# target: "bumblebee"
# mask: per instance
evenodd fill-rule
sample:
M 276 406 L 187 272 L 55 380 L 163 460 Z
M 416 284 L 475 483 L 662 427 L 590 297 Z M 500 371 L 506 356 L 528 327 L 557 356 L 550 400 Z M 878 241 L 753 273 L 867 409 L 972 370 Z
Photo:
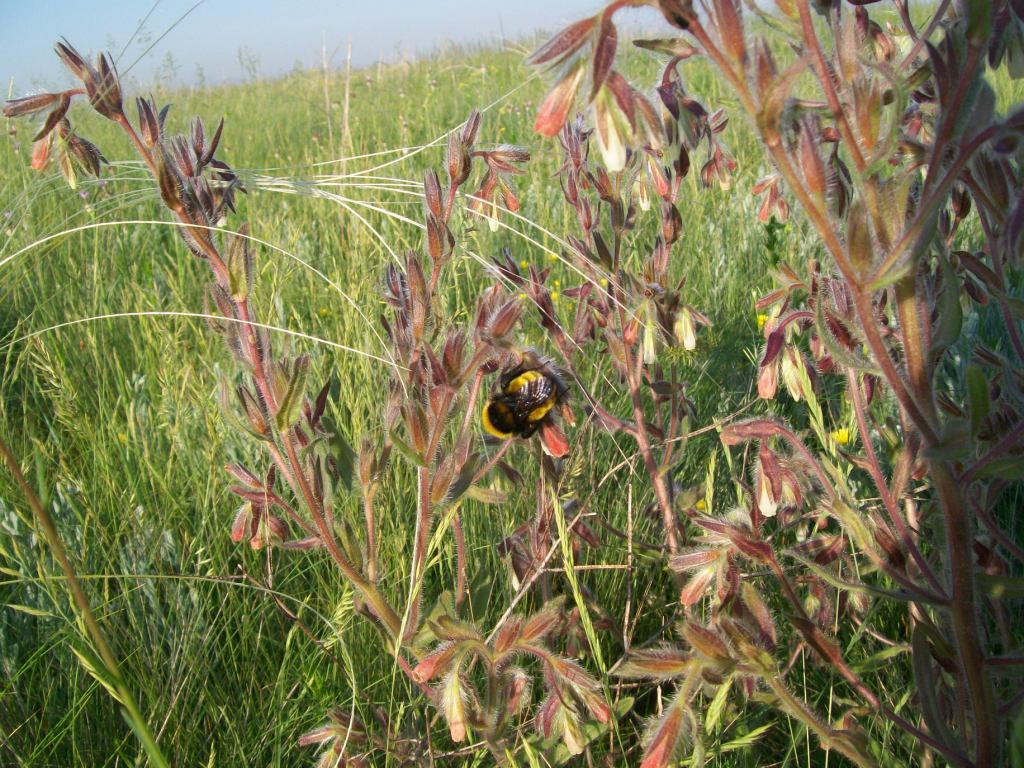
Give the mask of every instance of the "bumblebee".
M 558 429 L 552 424 L 556 409 L 566 401 L 569 391 L 562 375 L 554 365 L 532 352 L 523 353 L 518 363 L 502 372 L 494 391 L 482 411 L 482 423 L 485 430 L 493 436 L 504 439 L 514 436 L 529 438 L 541 429 L 543 438 L 547 437 L 546 432 Z M 545 439 L 545 448 L 550 440 Z

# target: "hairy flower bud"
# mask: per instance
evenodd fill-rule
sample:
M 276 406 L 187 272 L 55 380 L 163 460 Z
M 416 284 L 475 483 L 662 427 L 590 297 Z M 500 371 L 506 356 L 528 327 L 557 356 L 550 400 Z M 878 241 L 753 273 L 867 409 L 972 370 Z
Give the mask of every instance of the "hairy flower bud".
M 806 399 L 808 393 L 807 389 L 810 374 L 802 353 L 795 346 L 789 346 L 782 352 L 781 373 L 783 381 L 791 397 L 798 402 L 802 399 Z
M 488 327 L 487 332 L 491 339 L 495 341 L 503 340 L 514 328 L 522 313 L 522 306 L 518 299 L 510 299 L 492 315 Z

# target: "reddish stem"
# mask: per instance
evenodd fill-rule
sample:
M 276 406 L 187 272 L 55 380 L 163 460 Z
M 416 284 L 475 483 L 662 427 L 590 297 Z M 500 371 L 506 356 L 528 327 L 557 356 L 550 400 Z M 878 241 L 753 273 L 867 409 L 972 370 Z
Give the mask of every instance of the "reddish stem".
M 898 500 L 894 498 L 881 470 L 880 462 L 874 449 L 866 415 L 866 406 L 862 390 L 855 371 L 848 368 L 848 388 L 856 416 L 861 437 L 861 443 L 868 459 L 869 471 L 878 489 L 889 517 L 901 541 L 934 591 L 947 600 L 945 589 L 923 556 L 903 519 L 898 507 Z
M 798 7 L 804 39 L 810 50 L 812 62 L 833 116 L 845 145 L 853 160 L 857 173 L 863 173 L 867 165 L 836 90 L 831 71 L 826 61 L 811 18 L 807 0 L 801 0 Z

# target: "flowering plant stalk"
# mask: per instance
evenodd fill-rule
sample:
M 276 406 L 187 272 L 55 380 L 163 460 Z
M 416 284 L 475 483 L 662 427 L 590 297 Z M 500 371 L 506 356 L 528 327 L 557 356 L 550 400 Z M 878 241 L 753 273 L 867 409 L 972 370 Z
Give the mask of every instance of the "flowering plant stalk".
M 495 285 L 481 293 L 473 322 L 458 327 L 440 315 L 438 289 L 457 243 L 449 224 L 461 188 L 471 178 L 474 163 L 487 167 L 476 199 L 488 200 L 499 191 L 504 208 L 518 206 L 509 179 L 529 154 L 517 147 L 476 148 L 481 116 L 476 112 L 448 138 L 445 184 L 433 170 L 423 176 L 425 251 L 409 251 L 400 264 L 389 267 L 383 282 L 391 316 L 382 319 L 390 344 L 390 377 L 383 415 L 383 443 L 364 438 L 357 453 L 329 417 L 330 383 L 309 389 L 310 358 L 278 351 L 254 307 L 256 261 L 247 224 L 232 232 L 223 228 L 242 184 L 231 168 L 217 157 L 224 122 L 210 136 L 200 118 L 193 121 L 187 135 L 170 135 L 165 128 L 168 108 L 137 98 L 137 120 L 127 117 L 117 70 L 105 53 L 92 66 L 67 42 L 59 42 L 56 52 L 84 87 L 8 101 L 3 113 L 10 118 L 49 110 L 36 139 L 33 166 L 42 171 L 55 152 L 62 172 L 73 185 L 78 172 L 98 174 L 105 159 L 95 145 L 75 133 L 67 114 L 74 100 L 84 96 L 96 112 L 120 126 L 149 170 L 188 250 L 208 265 L 213 277 L 207 293 L 218 318 L 210 322 L 238 363 L 242 382 L 224 388 L 227 416 L 262 449 L 263 471 L 236 462 L 225 467 L 242 502 L 229 529 L 232 539 L 258 549 L 323 550 L 352 587 L 358 611 L 379 628 L 383 645 L 414 689 L 440 709 L 455 743 L 478 733 L 499 763 L 508 762 L 506 740 L 533 721 L 542 735 L 560 741 L 575 755 L 590 741 L 580 730 L 589 718 L 606 725 L 612 714 L 601 687 L 581 666 L 558 654 L 551 637 L 565 619 L 561 601 L 553 599 L 529 617 L 507 613 L 488 639 L 459 615 L 466 595 L 466 549 L 458 507 L 468 495 L 487 495 L 480 483 L 500 462 L 509 440 L 488 456 L 477 446 L 476 422 L 485 376 L 524 357 L 514 337 L 522 309 L 520 301 Z M 411 569 L 402 602 L 391 597 L 397 585 L 383 583 L 376 523 L 377 494 L 393 453 L 416 470 L 416 504 Z M 328 723 L 300 739 L 303 744 L 322 744 L 321 765 L 367 765 L 373 750 L 383 750 L 411 765 L 425 760 L 425 743 L 395 745 L 395 724 L 384 722 L 377 731 L 350 713 L 332 712 Z M 457 579 L 452 601 L 441 600 L 426 617 L 421 610 L 428 562 L 441 536 L 454 537 Z M 514 661 L 524 655 L 537 660 L 548 695 L 532 720 L 523 718 L 531 704 L 531 675 Z M 339 516 L 336 503 L 341 486 L 358 489 L 362 497 L 362 521 Z M 475 662 L 486 669 L 483 697 L 469 673 Z M 544 425 L 559 435 L 552 413 Z
M 612 18 L 627 6 L 654 4 L 680 36 L 636 43 L 670 57 L 658 91 L 666 120 L 679 118 L 680 66 L 696 55 L 710 59 L 749 119 L 775 171 L 753 187 L 763 198 L 758 218 L 787 220 L 793 199 L 828 260 L 779 267 L 777 288 L 757 303 L 768 318 L 756 385 L 761 398 L 776 399 L 780 377 L 792 399 L 806 404 L 810 429 L 799 432 L 772 415 L 721 426 L 725 447 L 755 447 L 754 474 L 735 510 L 721 516 L 689 510 L 690 549 L 681 550 L 669 535 L 670 568 L 688 578 L 679 595 L 688 615 L 679 630 L 685 645 L 634 652 L 617 669 L 622 676 L 678 681 L 676 697 L 651 730 L 643 766 L 668 766 L 684 743 L 700 754 L 702 730 L 695 702 L 702 690 L 713 700 L 706 717 L 717 720 L 732 686 L 804 723 L 823 745 L 864 766 L 880 760 L 879 721 L 889 721 L 905 735 L 907 749 L 932 751 L 953 765 L 994 766 L 1005 756 L 1008 718 L 1022 705 L 1008 678 L 1019 653 L 1019 614 L 1010 610 L 1023 553 L 1001 522 L 1000 496 L 1020 474 L 1023 436 L 1016 371 L 1024 360 L 1013 279 L 1022 252 L 1021 111 L 999 116 L 985 73 L 1019 63 L 1023 10 L 1013 2 L 939 2 L 925 27 L 914 27 L 907 3 L 895 1 L 896 19 L 886 29 L 872 17 L 871 2 L 779 0 L 777 17 L 735 0 L 649 2 L 618 2 L 560 32 L 533 56 L 558 74 L 535 125 L 542 134 L 573 134 L 565 119 L 589 71 L 589 102 L 608 170 L 630 169 L 648 157 L 671 161 L 649 132 L 648 109 L 625 97 L 633 88 L 613 77 L 617 36 Z M 882 647 L 906 644 L 917 696 L 903 709 L 845 660 L 846 629 L 876 637 Z M 830 723 L 786 683 L 791 662 L 805 651 L 844 681 L 851 709 Z M 826 423 L 826 383 L 842 382 L 849 425 L 841 442 Z M 872 626 L 872 604 L 904 606 L 907 634 L 885 638 Z M 985 313 L 1001 326 L 997 349 L 964 332 L 967 313 Z M 734 167 L 713 140 L 701 178 L 728 177 Z M 791 45 L 786 59 L 756 31 L 763 22 L 783 31 Z M 690 609 L 706 604 L 705 620 Z

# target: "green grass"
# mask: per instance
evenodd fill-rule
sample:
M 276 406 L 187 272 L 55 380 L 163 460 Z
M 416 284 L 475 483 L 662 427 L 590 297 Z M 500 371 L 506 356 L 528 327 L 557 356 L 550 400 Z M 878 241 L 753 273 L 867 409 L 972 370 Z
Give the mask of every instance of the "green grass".
M 107 222 L 165 221 L 155 191 L 112 126 L 86 117 L 80 128 L 114 162 L 106 187 L 83 181 L 84 200 L 54 174 L 28 171 L 29 124 L 0 140 L 0 210 L 13 213 L 0 232 L 0 432 L 30 468 L 51 509 L 129 683 L 172 765 L 311 765 L 314 751 L 296 746 L 297 735 L 320 722 L 328 707 L 353 705 L 369 719 L 374 701 L 396 717 L 411 706 L 431 718 L 434 712 L 413 698 L 365 623 L 353 616 L 350 591 L 324 553 L 273 553 L 273 589 L 316 635 L 315 644 L 242 574 L 267 580 L 268 556 L 231 543 L 227 533 L 236 505 L 221 467 L 234 457 L 255 457 L 255 448 L 226 426 L 218 401 L 222 381 L 235 379 L 234 364 L 202 319 L 163 315 L 88 320 L 106 314 L 148 312 L 203 313 L 207 272 L 166 224 Z M 226 120 L 223 157 L 242 172 L 249 190 L 233 223 L 248 220 L 255 235 L 279 248 L 259 251 L 257 306 L 266 322 L 376 355 L 384 353 L 377 334 L 382 271 L 396 253 L 421 246 L 419 229 L 364 206 L 364 202 L 419 221 L 422 170 L 443 165 L 443 144 L 435 141 L 476 108 L 486 108 L 480 141 L 523 143 L 535 157 L 518 186 L 527 223 L 494 233 L 459 213 L 454 227 L 461 247 L 447 274 L 446 309 L 455 320 L 464 316 L 488 279 L 481 262 L 509 245 L 516 259 L 549 265 L 566 286 L 573 274 L 543 250 L 559 251 L 552 233 L 574 232 L 573 218 L 551 176 L 561 161 L 556 143 L 532 135 L 533 111 L 545 87 L 523 64 L 521 51 L 462 50 L 438 58 L 352 73 L 351 154 L 390 153 L 317 167 L 342 153 L 342 76 L 319 73 L 298 73 L 277 81 L 171 93 L 170 126 L 182 131 L 193 113 Z M 114 703 L 72 652 L 84 642 L 56 568 L 7 474 L 0 472 L 0 765 L 134 765 L 141 750 Z M 740 164 L 731 191 L 700 191 L 692 173 L 681 206 L 686 234 L 674 254 L 674 270 L 687 278 L 687 300 L 708 313 L 715 324 L 683 367 L 702 427 L 750 402 L 758 338 L 752 297 L 768 288 L 767 266 L 781 257 L 799 263 L 819 255 L 800 223 L 771 234 L 755 220 L 750 186 L 767 168 L 743 121 L 734 118 L 725 135 Z M 531 493 L 522 493 L 500 507 L 467 502 L 463 514 L 477 595 L 472 608 L 484 628 L 497 619 L 514 591 L 494 546 L 532 513 Z M 351 435 L 379 434 L 382 363 L 313 341 L 277 335 L 274 342 L 313 352 L 317 376 L 338 375 L 343 420 Z M 580 488 L 594 488 L 592 505 L 624 528 L 629 493 L 638 507 L 649 501 L 646 481 L 626 468 L 598 487 L 607 469 L 634 454 L 630 442 L 587 432 Z M 775 724 L 760 748 L 716 757 L 715 765 L 819 765 L 822 755 L 798 725 L 751 705 L 722 733 L 725 742 L 765 723 Z M 397 602 L 408 571 L 414 503 L 411 475 L 399 467 L 390 473 L 380 501 L 383 580 Z M 657 564 L 641 559 L 632 577 L 636 594 L 655 606 L 671 600 L 668 578 Z M 579 579 L 605 606 L 621 606 L 626 571 L 580 571 Z M 717 443 L 713 432 L 690 443 L 679 478 L 699 484 Z M 707 69 L 692 65 L 688 87 L 710 104 L 732 106 Z M 805 696 L 826 712 L 833 692 L 826 675 L 807 667 Z M 452 582 L 452 553 L 446 549 L 428 575 L 427 599 Z M 353 186 L 330 187 L 321 175 L 366 171 L 376 165 L 380 183 L 338 178 Z M 612 545 L 580 556 L 588 564 L 623 562 L 624 552 Z M 896 664 L 879 679 L 896 691 L 908 687 L 906 668 Z M 658 541 L 657 522 L 639 518 L 637 537 Z M 734 497 L 719 454 L 720 505 Z M 602 636 L 604 658 L 614 660 L 622 651 L 616 637 Z M 849 639 L 854 661 L 864 662 L 876 648 Z M 594 355 L 594 386 L 608 395 L 601 361 Z M 353 495 L 341 501 L 338 514 L 361 515 Z M 653 235 L 638 229 L 635 258 L 640 259 Z M 651 63 L 636 62 L 640 82 L 652 81 Z M 654 634 L 658 626 L 640 622 L 637 641 Z M 318 196 L 326 190 L 356 202 L 345 204 Z M 305 260 L 337 285 L 332 286 L 294 259 Z M 540 345 L 542 337 L 531 317 L 527 336 Z M 515 457 L 530 476 L 529 453 Z M 434 749 L 451 748 L 443 736 Z

